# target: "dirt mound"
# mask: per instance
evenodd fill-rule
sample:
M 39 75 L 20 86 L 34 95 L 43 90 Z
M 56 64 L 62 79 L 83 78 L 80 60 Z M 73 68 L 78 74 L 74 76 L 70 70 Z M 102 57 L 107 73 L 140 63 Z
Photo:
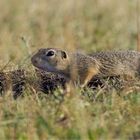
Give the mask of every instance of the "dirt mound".
M 34 72 L 30 71 L 26 71 L 23 69 L 18 69 L 18 70 L 7 72 L 0 72 L 0 93 L 2 96 L 5 95 L 6 91 L 11 90 L 12 90 L 14 100 L 15 98 L 16 100 L 19 96 L 23 96 L 26 88 L 31 87 L 37 92 L 40 91 L 46 94 L 51 93 L 59 87 L 65 88 L 64 87 L 66 80 L 62 77 L 58 75 L 49 72 L 39 71 L 41 70 L 36 70 L 34 74 L 31 74 Z M 114 88 L 117 90 L 122 90 L 127 87 L 133 86 L 135 82 L 133 81 L 126 81 L 118 76 L 113 76 L 115 77 L 106 77 L 101 79 L 97 78 L 94 78 L 89 82 L 88 87 L 94 90 L 95 90 L 98 88 L 103 88 L 107 91 L 113 88 Z

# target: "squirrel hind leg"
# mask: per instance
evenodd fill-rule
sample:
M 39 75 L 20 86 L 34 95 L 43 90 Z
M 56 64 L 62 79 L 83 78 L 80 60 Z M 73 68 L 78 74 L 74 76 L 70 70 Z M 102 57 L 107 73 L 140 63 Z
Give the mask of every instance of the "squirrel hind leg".
M 87 72 L 86 76 L 85 74 L 83 78 L 81 78 L 81 83 L 80 87 L 83 88 L 87 85 L 94 76 L 98 74 L 98 70 L 97 70 L 94 68 L 90 68 Z

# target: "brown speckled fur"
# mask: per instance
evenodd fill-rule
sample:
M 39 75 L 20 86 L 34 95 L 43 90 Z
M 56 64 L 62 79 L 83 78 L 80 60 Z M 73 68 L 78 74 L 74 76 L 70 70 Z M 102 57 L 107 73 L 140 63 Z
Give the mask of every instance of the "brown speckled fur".
M 93 77 L 98 77 L 100 78 L 108 76 L 117 76 L 132 77 L 139 78 L 139 74 L 140 70 L 139 71 L 140 65 L 140 53 L 135 51 L 112 51 L 104 52 L 94 53 L 90 55 L 87 55 L 79 53 L 71 53 L 65 52 L 67 56 L 67 58 L 66 59 L 62 59 L 60 54 L 64 51 L 63 50 L 56 49 L 50 48 L 55 51 L 55 54 L 53 58 L 54 59 L 46 59 L 49 57 L 44 55 L 48 52 L 49 52 L 49 49 L 41 49 L 41 51 L 37 52 L 32 58 L 32 64 L 41 69 L 46 63 L 48 65 L 42 69 L 46 70 L 44 71 L 49 71 L 54 73 L 56 74 L 60 74 L 64 75 L 67 79 L 69 79 L 73 81 L 80 81 L 81 86 L 85 86 Z M 52 65 L 49 65 L 53 63 L 50 61 L 55 61 L 56 63 Z M 64 69 L 60 71 L 59 67 Z

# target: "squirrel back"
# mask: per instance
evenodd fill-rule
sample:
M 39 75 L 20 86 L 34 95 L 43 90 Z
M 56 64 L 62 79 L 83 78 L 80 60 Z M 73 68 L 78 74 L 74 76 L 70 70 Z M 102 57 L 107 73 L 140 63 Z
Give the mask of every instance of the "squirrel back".
M 128 51 L 113 51 L 99 52 L 93 53 L 88 56 L 90 56 L 97 60 L 99 63 L 100 61 L 100 67 L 99 72 L 100 70 L 99 76 L 104 76 L 102 75 L 110 76 L 119 75 L 123 75 L 138 76 L 140 75 L 140 53 L 136 51 L 132 51 L 130 50 Z

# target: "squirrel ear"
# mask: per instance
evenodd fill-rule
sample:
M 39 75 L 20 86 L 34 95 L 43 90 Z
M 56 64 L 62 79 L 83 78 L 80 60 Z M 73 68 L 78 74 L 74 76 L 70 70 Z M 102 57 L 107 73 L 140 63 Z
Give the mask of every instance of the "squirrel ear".
M 67 57 L 67 53 L 65 51 L 61 51 L 61 55 L 62 59 L 66 59 Z

